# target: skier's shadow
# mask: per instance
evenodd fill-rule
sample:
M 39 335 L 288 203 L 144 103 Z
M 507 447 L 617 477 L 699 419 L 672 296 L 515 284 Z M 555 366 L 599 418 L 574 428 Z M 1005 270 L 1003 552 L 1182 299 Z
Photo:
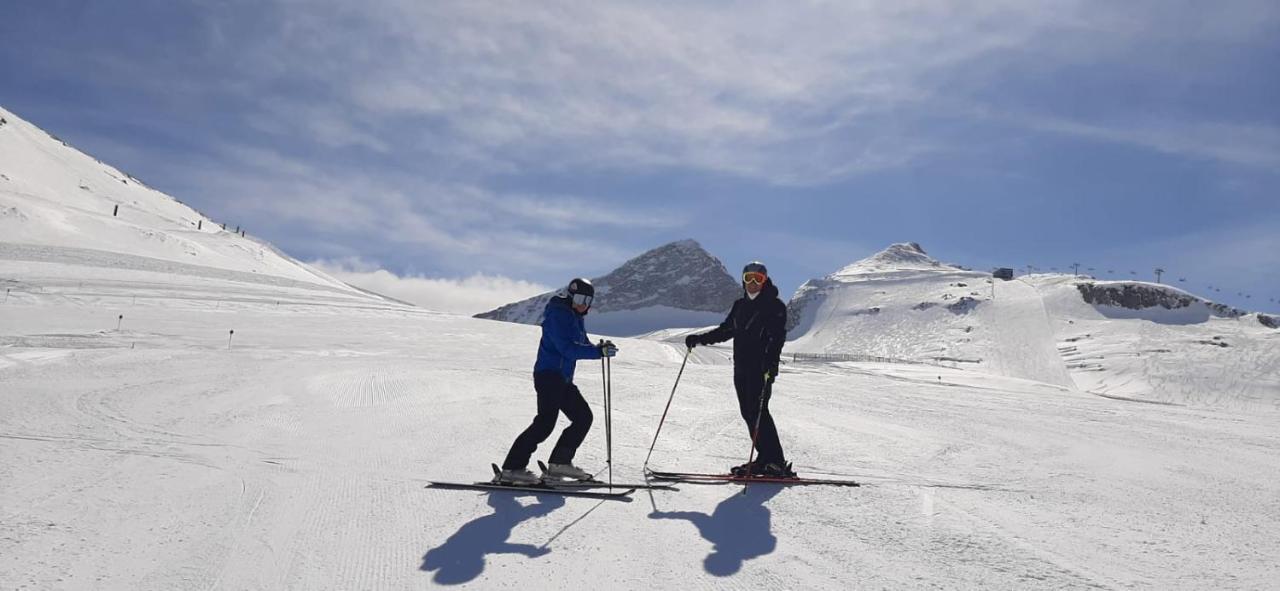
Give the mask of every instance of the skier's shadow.
M 785 487 L 768 485 L 754 485 L 747 488 L 745 492 L 738 491 L 720 503 L 710 515 L 698 512 L 684 511 L 667 512 L 656 510 L 649 515 L 651 519 L 676 519 L 687 520 L 695 526 L 704 539 L 712 543 L 712 551 L 704 560 L 704 569 L 713 576 L 723 577 L 735 574 L 740 570 L 744 562 L 773 552 L 776 548 L 777 538 L 771 533 L 770 510 L 763 505 Z
M 490 492 L 488 496 L 488 504 L 494 509 L 493 513 L 478 518 L 465 524 L 441 545 L 428 551 L 423 557 L 421 571 L 435 571 L 433 582 L 445 585 L 461 584 L 476 579 L 484 569 L 486 554 L 521 554 L 529 558 L 538 558 L 549 553 L 551 549 L 530 544 L 515 544 L 506 542 L 514 528 L 523 521 L 544 516 L 565 505 L 565 499 L 558 495 L 537 495 L 538 502 L 528 505 L 521 505 L 516 499 L 517 495 L 506 492 Z

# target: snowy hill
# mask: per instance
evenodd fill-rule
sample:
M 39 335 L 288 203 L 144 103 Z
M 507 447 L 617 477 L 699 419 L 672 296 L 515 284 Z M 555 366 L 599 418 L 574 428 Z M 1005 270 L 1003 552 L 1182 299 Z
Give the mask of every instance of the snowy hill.
M 592 279 L 597 296 L 587 321 L 590 333 L 620 336 L 632 336 L 675 327 L 697 327 L 720 323 L 742 290 L 720 261 L 705 251 L 695 240 L 683 240 L 658 247 L 633 258 L 605 276 Z M 555 292 L 549 292 L 475 316 L 479 318 L 540 325 L 543 308 Z
M 1053 326 L 1035 289 L 1017 282 L 993 285 L 989 275 L 945 265 L 928 256 L 917 243 L 896 244 L 823 278 L 808 281 L 799 288 L 789 304 L 789 341 L 784 352 L 831 355 L 852 354 L 961 366 L 994 374 L 1067 386 L 1072 384 L 1056 348 Z
M 914 243 L 903 243 L 800 287 L 789 306 L 790 333 L 785 353 L 833 359 L 881 358 L 972 369 L 983 373 L 1038 381 L 1106 396 L 1139 401 L 1246 408 L 1275 408 L 1280 402 L 1280 332 L 1275 318 L 1222 306 L 1169 286 L 1137 282 L 1104 282 L 1062 275 L 1037 275 L 1004 281 L 939 263 Z
M 360 300 L 379 299 L 290 258 L 269 245 L 250 236 L 243 236 L 130 176 L 79 151 L 6 110 L 0 111 L 0 217 L 0 258 L 41 266 L 56 276 L 69 265 L 105 278 L 116 273 L 104 269 L 150 273 L 176 273 L 203 280 L 228 280 L 281 288 L 325 291 Z
M 1225 307 L 1171 286 L 1131 281 L 1101 281 L 1058 275 L 1032 275 L 1021 279 L 1039 291 L 1054 322 L 1059 349 L 1077 387 L 1096 394 L 1143 401 L 1248 409 L 1276 407 L 1280 402 L 1280 332 L 1273 317 Z

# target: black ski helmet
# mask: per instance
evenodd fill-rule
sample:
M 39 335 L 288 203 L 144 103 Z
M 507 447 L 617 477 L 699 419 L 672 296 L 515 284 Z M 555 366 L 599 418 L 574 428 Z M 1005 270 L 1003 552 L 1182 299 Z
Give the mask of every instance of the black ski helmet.
M 575 313 L 582 315 L 586 315 L 590 308 L 593 302 L 595 289 L 589 280 L 581 278 L 574 278 L 564 290 L 564 297 L 569 300 L 570 306 L 574 308 Z M 577 310 L 576 306 L 585 306 L 581 312 Z
M 766 266 L 761 261 L 752 261 L 745 265 L 742 271 L 743 276 L 744 275 L 749 272 L 758 272 L 764 274 L 767 278 L 768 274 Z
M 571 298 L 574 295 L 581 295 L 594 297 L 594 287 L 588 279 L 582 278 L 573 278 L 565 289 Z

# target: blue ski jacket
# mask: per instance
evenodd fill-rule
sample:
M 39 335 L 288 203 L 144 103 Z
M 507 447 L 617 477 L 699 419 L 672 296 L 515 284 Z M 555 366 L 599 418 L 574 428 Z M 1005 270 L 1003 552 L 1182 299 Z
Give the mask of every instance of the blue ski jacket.
M 576 362 L 580 360 L 602 358 L 598 348 L 591 344 L 585 330 L 584 318 L 573 310 L 568 298 L 554 297 L 545 306 L 542 323 L 542 333 L 534 369 L 534 374 L 555 369 L 563 375 L 567 383 L 572 383 Z

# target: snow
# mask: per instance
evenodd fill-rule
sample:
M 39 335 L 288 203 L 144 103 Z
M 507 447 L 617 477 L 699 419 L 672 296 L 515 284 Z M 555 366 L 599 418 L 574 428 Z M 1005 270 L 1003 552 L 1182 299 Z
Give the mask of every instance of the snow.
M 828 276 L 802 284 L 789 305 L 792 323 L 785 352 L 859 359 L 869 356 L 908 362 L 966 368 L 983 374 L 1036 381 L 1111 398 L 1166 404 L 1276 410 L 1280 404 L 1280 332 L 1261 323 L 1256 315 L 1220 306 L 1177 288 L 1145 282 L 1108 282 L 1057 274 L 1023 276 L 1013 281 L 995 280 L 988 275 L 936 263 L 915 244 L 898 244 Z M 1130 303 L 1134 307 L 1085 302 L 1082 285 Z
M 999 282 L 993 285 L 990 276 L 924 261 L 925 255 L 911 256 L 904 269 L 887 268 L 885 261 L 901 260 L 902 244 L 894 247 L 822 279 L 807 281 L 792 299 L 790 312 L 795 318 L 786 351 L 821 354 L 859 354 L 921 362 L 960 364 L 995 375 L 1040 381 L 1061 386 L 1072 384 L 1057 349 L 1052 325 L 1038 293 L 1026 284 Z M 920 253 L 916 247 L 907 254 Z
M 1255 315 L 1223 318 L 1197 297 L 1188 307 L 1171 310 L 1157 307 L 1135 310 L 1111 306 L 1092 306 L 1084 303 L 1075 285 L 1081 281 L 1070 277 L 1041 275 L 1025 278 L 1043 297 L 1053 319 L 1061 353 L 1078 388 L 1095 394 L 1160 403 L 1243 409 L 1280 409 L 1280 331 L 1262 325 Z M 1165 286 L 1157 286 L 1178 295 L 1191 295 Z
M 531 375 L 540 328 L 431 312 L 346 287 L 265 246 L 227 233 L 182 230 L 189 214 L 160 194 L 137 199 L 141 218 L 117 221 L 75 190 L 15 167 L 12 129 L 41 138 L 9 115 L 0 133 L 0 174 L 24 179 L 19 190 L 0 182 L 1 206 L 29 214 L 0 216 L 0 479 L 0 589 L 392 589 L 461 585 L 474 588 L 1057 588 L 1258 589 L 1280 581 L 1280 432 L 1276 390 L 1276 332 L 1253 319 L 1210 318 L 1198 323 L 1113 318 L 1083 301 L 1070 278 L 1036 277 L 990 285 L 978 274 L 919 260 L 899 268 L 882 263 L 808 283 L 787 353 L 876 353 L 914 363 L 785 361 L 770 403 L 788 456 L 801 474 L 851 477 L 866 483 L 860 488 L 694 485 L 633 495 L 629 502 L 427 489 L 426 480 L 483 480 L 536 411 Z M 666 328 L 640 339 L 616 338 L 622 352 L 613 364 L 613 473 L 616 480 L 637 480 L 667 402 L 672 403 L 651 461 L 659 469 L 716 470 L 744 461 L 750 444 L 733 396 L 729 345 L 695 348 L 670 399 L 690 328 Z M 577 381 L 597 416 L 576 463 L 602 472 L 606 455 L 599 363 L 582 362 Z M 95 169 L 51 140 L 30 141 L 22 150 L 50 150 L 75 171 Z M 178 238 L 205 249 L 191 255 L 170 248 Z M 77 174 L 49 165 L 41 175 Z
M 221 230 L 221 225 L 169 196 L 148 187 L 132 177 L 72 148 L 1 107 L 0 116 L 8 122 L 0 128 L 0 239 L 8 249 L 46 247 L 40 251 L 67 250 L 62 257 L 99 256 L 103 252 L 128 255 L 132 257 L 112 257 L 112 261 L 146 259 L 158 261 L 245 273 L 261 273 L 303 282 L 324 284 L 346 290 L 354 289 L 314 269 L 301 265 L 251 236 Z M 22 253 L 7 252 L 5 258 L 20 258 Z M 91 263 L 97 266 L 105 264 L 100 260 Z
M 54 295 L 26 292 L 0 307 L 0 380 L 0 586 L 7 588 L 398 588 L 463 583 L 476 587 L 584 588 L 787 587 L 1265 587 L 1280 574 L 1272 557 L 1280 547 L 1276 413 L 1145 405 L 1103 398 L 1041 383 L 923 365 L 789 363 L 783 369 L 772 404 L 788 454 L 804 474 L 835 473 L 867 482 L 859 489 L 794 488 L 681 485 L 679 492 L 637 493 L 631 503 L 424 489 L 426 479 L 481 480 L 535 411 L 530 373 L 538 336 L 537 327 L 436 314 L 405 307 L 354 307 L 300 292 L 281 305 L 239 297 L 239 284 L 223 284 L 223 307 L 195 306 L 182 291 L 170 302 L 155 284 L 146 303 L 106 305 L 102 291 L 120 286 L 90 282 Z M 749 444 L 731 390 L 730 367 L 691 361 L 681 380 L 652 462 L 659 468 L 714 469 L 743 461 Z M 614 478 L 640 479 L 640 469 L 682 357 L 679 348 L 646 340 L 618 339 L 623 353 L 614 361 Z M 603 469 L 605 453 L 598 364 L 583 362 L 578 380 L 598 419 L 577 460 L 592 470 Z M 125 331 L 113 330 L 117 313 L 126 314 Z

